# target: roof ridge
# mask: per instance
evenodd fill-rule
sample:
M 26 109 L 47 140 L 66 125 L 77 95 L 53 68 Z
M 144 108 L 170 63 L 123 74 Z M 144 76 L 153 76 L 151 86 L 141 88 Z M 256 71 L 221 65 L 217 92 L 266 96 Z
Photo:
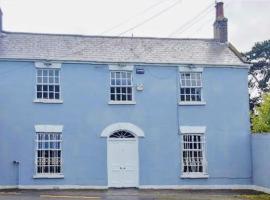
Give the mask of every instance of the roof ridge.
M 99 38 L 106 38 L 125 39 L 144 39 L 163 40 L 193 40 L 208 41 L 217 42 L 215 39 L 211 38 L 179 38 L 161 37 L 142 36 L 130 37 L 132 36 L 114 36 L 92 35 L 74 34 L 56 33 L 45 33 L 27 32 L 16 32 L 8 31 L 4 31 L 1 33 L 8 34 L 16 34 L 35 35 L 54 36 L 73 37 Z

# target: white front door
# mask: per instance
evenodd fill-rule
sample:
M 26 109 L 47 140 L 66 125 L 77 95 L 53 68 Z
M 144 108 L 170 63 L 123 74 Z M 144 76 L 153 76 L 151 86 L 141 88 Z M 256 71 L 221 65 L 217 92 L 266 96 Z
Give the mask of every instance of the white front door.
M 126 187 L 138 187 L 138 140 L 135 136 L 134 138 L 108 138 L 108 150 L 107 154 L 108 158 L 108 186 L 111 187 L 119 187 L 117 188 Z

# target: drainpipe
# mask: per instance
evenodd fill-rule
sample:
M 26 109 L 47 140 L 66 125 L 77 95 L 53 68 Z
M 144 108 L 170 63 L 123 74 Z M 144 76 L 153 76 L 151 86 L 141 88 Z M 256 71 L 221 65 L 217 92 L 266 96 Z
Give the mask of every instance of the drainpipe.
M 16 175 L 16 184 L 18 190 L 20 183 L 20 165 L 19 167 L 20 162 L 15 160 L 13 162 L 14 167 L 15 165 Z

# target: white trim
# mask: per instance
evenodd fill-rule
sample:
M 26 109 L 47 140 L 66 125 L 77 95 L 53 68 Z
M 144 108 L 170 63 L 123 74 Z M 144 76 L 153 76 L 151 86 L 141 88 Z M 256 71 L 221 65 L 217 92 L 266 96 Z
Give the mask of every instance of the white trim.
M 200 173 L 183 173 L 180 177 L 184 179 L 198 179 L 209 178 L 209 175 L 208 174 Z
M 179 72 L 203 72 L 203 67 L 197 67 L 193 65 L 189 65 L 191 66 L 179 66 Z
M 93 189 L 95 190 L 108 189 L 108 186 L 103 186 L 81 185 L 20 185 L 16 188 L 21 189 L 36 189 L 40 190 L 51 189 Z
M 19 188 L 15 185 L 0 185 L 0 190 L 12 189 L 16 189 Z
M 62 133 L 63 131 L 63 125 L 35 125 L 35 132 L 39 132 L 52 133 Z
M 121 65 L 109 65 L 109 70 L 114 71 L 122 70 L 127 71 L 133 71 L 134 67 L 133 65 L 123 65 L 119 64 Z
M 195 106 L 206 105 L 206 102 L 204 101 L 193 102 L 189 102 L 185 101 L 184 103 L 184 101 L 180 101 L 178 104 L 182 106 L 186 106 L 195 105 Z
M 35 62 L 35 67 L 38 68 L 55 68 L 60 69 L 62 64 L 61 63 L 47 62 Z
M 197 190 L 213 190 L 224 189 L 243 190 L 256 190 L 254 186 L 255 185 L 142 185 L 138 187 L 140 188 L 138 189 L 180 189 Z
M 33 103 L 34 101 L 34 103 L 38 103 L 53 104 L 62 104 L 63 102 L 63 100 L 57 99 L 34 99 Z
M 64 175 L 62 174 L 47 174 L 49 175 L 43 174 L 37 174 L 32 177 L 35 179 L 59 179 L 64 178 Z
M 108 126 L 102 131 L 101 136 L 102 137 L 109 137 L 113 132 L 121 130 L 125 130 L 130 132 L 135 135 L 139 137 L 143 137 L 145 136 L 143 130 L 137 126 L 131 123 L 121 122 L 119 123 L 115 123 Z
M 180 133 L 183 134 L 192 134 L 190 133 L 197 134 L 204 134 L 206 131 L 206 126 L 180 126 Z
M 270 194 L 270 188 L 263 187 L 255 185 L 142 185 L 137 188 L 142 189 L 178 189 L 199 190 L 199 189 L 206 190 L 214 190 L 222 189 L 243 190 L 252 190 L 264 192 Z M 6 185 L 4 186 L 0 186 L 0 190 L 9 189 L 41 189 L 39 190 L 48 189 L 98 189 L 96 190 L 103 189 L 108 189 L 108 186 L 101 186 L 81 185 L 26 185 L 12 186 Z
M 270 188 L 260 186 L 254 185 L 254 189 L 253 187 L 254 190 L 266 193 L 270 194 Z
M 188 62 L 168 63 L 142 62 L 121 62 L 121 63 L 129 65 L 136 65 L 151 66 L 155 65 L 168 67 L 169 66 L 177 67 L 180 65 L 194 65 L 203 66 L 206 68 L 230 68 L 245 69 L 249 69 L 252 65 L 253 64 L 248 64 L 242 63 L 244 64 L 234 63 L 225 64 L 217 63 L 204 63 L 192 62 L 194 63 Z M 115 65 L 120 62 L 107 62 L 88 60 L 84 61 L 80 60 L 68 60 L 54 59 L 52 60 L 48 60 L 50 61 L 62 63 L 77 64 L 82 64 L 80 63 L 87 64 L 92 64 L 97 65 L 95 64 L 104 65 Z M 41 59 L 13 58 L 0 58 L 0 61 L 4 61 L 27 62 L 42 62 L 46 61 L 45 59 Z
M 113 101 L 111 100 L 107 103 L 110 105 L 135 105 L 136 103 L 136 101 Z

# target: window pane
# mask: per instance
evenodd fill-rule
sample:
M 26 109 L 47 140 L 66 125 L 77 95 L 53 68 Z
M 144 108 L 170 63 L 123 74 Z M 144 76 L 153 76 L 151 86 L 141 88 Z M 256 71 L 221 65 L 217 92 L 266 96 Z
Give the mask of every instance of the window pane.
M 49 87 L 49 91 L 54 91 L 54 86 L 50 85 Z
M 60 90 L 60 86 L 59 85 L 55 85 L 54 88 L 55 88 L 55 92 L 59 92 Z
M 37 91 L 42 91 L 42 85 L 37 85 Z
M 42 83 L 42 77 L 38 77 L 37 79 L 37 83 Z
M 116 84 L 116 80 L 115 79 L 111 79 L 111 85 L 115 85 Z
M 37 92 L 37 97 L 38 99 L 42 98 L 42 93 L 41 92 Z
M 48 93 L 46 92 L 47 93 L 43 93 L 43 98 L 46 99 L 48 98 Z
M 115 95 L 111 95 L 111 100 L 115 100 Z
M 50 77 L 54 76 L 54 71 L 53 70 L 49 70 L 49 75 Z
M 121 80 L 120 79 L 116 79 L 116 85 L 121 85 Z
M 48 86 L 47 85 L 43 85 L 43 91 L 48 91 Z
M 54 83 L 54 78 L 53 77 L 49 77 L 49 83 Z
M 43 70 L 43 76 L 48 76 L 48 71 L 47 70 Z
M 48 83 L 48 77 L 43 77 L 43 83 L 46 83 L 44 84 Z
M 50 91 L 49 95 L 49 99 L 54 99 L 54 93 L 51 93 Z
M 55 99 L 60 99 L 60 94 L 59 93 L 55 93 Z
M 57 76 L 58 78 L 59 74 L 59 70 L 55 70 L 55 76 Z
M 39 69 L 37 71 L 37 76 L 42 76 L 42 71 L 43 70 Z

